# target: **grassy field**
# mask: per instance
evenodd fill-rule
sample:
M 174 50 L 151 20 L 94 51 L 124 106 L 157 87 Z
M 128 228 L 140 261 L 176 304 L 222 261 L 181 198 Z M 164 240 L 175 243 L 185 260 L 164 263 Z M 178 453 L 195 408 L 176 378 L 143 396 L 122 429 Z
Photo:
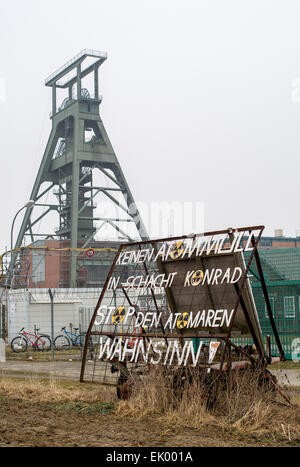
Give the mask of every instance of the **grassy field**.
M 270 366 L 270 370 L 273 369 L 298 369 L 300 372 L 300 362 L 295 362 L 290 360 L 286 360 L 286 361 L 281 362 L 271 365 Z
M 21 361 L 28 360 L 28 359 L 41 362 L 46 361 L 52 361 L 52 355 L 51 351 L 39 351 L 35 350 L 30 346 L 27 351 L 18 353 L 12 351 L 10 346 L 8 344 L 6 347 L 6 360 Z M 81 352 L 82 352 L 80 348 L 71 348 L 68 350 L 58 351 L 54 351 L 54 361 L 65 361 L 70 359 L 79 360 L 81 359 Z
M 296 392 L 291 395 L 292 405 L 287 405 L 279 395 L 259 391 L 246 379 L 224 393 L 213 410 L 207 410 L 200 387 L 190 386 L 180 398 L 175 399 L 158 374 L 152 375 L 133 387 L 133 394 L 129 400 L 121 401 L 117 400 L 115 388 L 93 384 L 38 378 L 18 378 L 0 377 L 0 446 L 153 446 L 297 446 L 300 442 L 300 394 Z

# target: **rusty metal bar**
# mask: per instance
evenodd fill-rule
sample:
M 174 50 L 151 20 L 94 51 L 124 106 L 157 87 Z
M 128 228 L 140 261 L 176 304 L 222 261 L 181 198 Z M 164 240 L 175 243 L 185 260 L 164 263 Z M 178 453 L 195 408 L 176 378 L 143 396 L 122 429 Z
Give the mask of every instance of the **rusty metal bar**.
M 251 232 L 255 230 L 263 230 L 265 226 L 252 226 L 232 229 L 234 228 L 229 228 L 224 230 L 208 232 L 204 232 L 199 234 L 184 235 L 172 237 L 166 237 L 149 241 L 150 240 L 145 240 L 137 242 L 129 242 L 123 245 L 125 247 L 130 246 L 137 245 L 135 246 L 151 243 L 159 243 L 168 241 L 171 242 L 180 239 L 184 240 L 185 239 L 194 238 L 204 236 L 202 237 L 208 236 L 226 234 L 230 234 L 236 232 L 240 232 L 247 231 Z
M 181 337 L 188 338 L 208 338 L 206 339 L 216 338 L 225 339 L 227 336 L 227 334 L 216 334 L 212 335 L 202 334 L 184 334 L 183 336 L 173 333 L 175 334 L 163 334 L 159 335 L 158 333 L 148 333 L 142 336 L 143 337 L 147 338 L 145 337 L 164 338 L 177 338 L 177 339 Z M 115 337 L 114 336 L 132 337 L 134 334 L 129 332 L 125 333 L 120 332 L 100 331 L 91 331 L 90 334 L 93 335 L 102 335 Z
M 134 308 L 135 317 L 137 317 L 136 308 L 131 301 L 125 289 L 123 287 L 123 292 L 130 306 Z M 148 337 L 144 335 L 145 333 L 146 332 L 142 326 L 138 326 L 140 327 L 141 335 L 141 337 L 146 338 Z M 124 332 L 123 334 L 122 332 L 121 336 L 125 336 Z M 133 336 L 133 334 L 129 334 L 132 336 Z M 115 335 L 118 335 L 116 332 Z
M 152 298 L 154 302 L 156 310 L 157 315 L 159 316 L 159 311 L 158 307 L 157 302 L 154 291 L 153 291 L 152 287 L 150 288 L 151 292 Z M 161 324 L 163 334 L 165 335 L 165 330 L 163 326 L 162 320 L 160 317 L 160 326 Z M 147 275 L 148 275 L 148 269 L 145 263 L 146 262 L 143 262 L 143 266 Z M 151 246 L 155 249 L 155 247 Z M 167 343 L 167 339 L 165 339 L 166 341 Z M 140 250 L 140 245 L 139 248 Z
M 272 357 L 271 352 L 271 344 L 270 335 L 267 335 L 266 338 L 266 342 L 267 346 L 268 356 L 271 360 Z
M 251 334 L 253 338 L 254 343 L 257 349 L 260 356 L 262 357 L 263 355 L 257 338 L 249 316 L 248 311 L 243 298 L 239 288 L 238 284 L 234 284 L 234 287 L 238 297 L 240 294 L 240 303 L 244 313 L 245 318 Z
M 283 361 L 285 360 L 285 356 L 281 343 L 280 338 L 278 333 L 271 306 L 269 299 L 268 293 L 264 277 L 260 260 L 260 259 L 256 249 L 254 252 L 257 267 L 263 292 L 264 297 L 270 322 L 274 335 L 276 343 L 280 353 L 281 360 Z M 251 241 L 253 246 L 254 239 L 252 237 Z
M 102 290 L 94 311 L 92 318 L 87 331 L 84 348 L 83 351 L 81 369 L 80 378 L 80 382 L 84 381 L 84 376 L 88 346 L 89 338 L 91 334 L 91 331 L 95 321 L 97 314 L 99 308 L 106 290 L 109 283 L 110 277 L 111 277 L 115 266 L 119 256 L 122 249 L 122 245 L 120 245 L 113 262 L 112 264 L 103 288 Z
M 244 274 L 241 282 L 240 289 L 237 299 L 230 325 L 229 326 L 224 349 L 223 354 L 221 360 L 221 370 L 222 368 L 225 356 L 226 350 L 227 349 L 233 326 L 235 317 L 241 298 L 243 290 L 247 277 L 250 266 L 256 251 L 257 251 L 257 246 L 258 244 L 264 228 L 262 225 L 261 230 L 260 230 L 256 240 L 252 239 L 252 243 L 253 249 L 251 253 L 249 260 L 248 258 L 248 263 L 244 272 Z M 251 228 L 253 229 L 248 231 L 250 232 L 257 229 Z

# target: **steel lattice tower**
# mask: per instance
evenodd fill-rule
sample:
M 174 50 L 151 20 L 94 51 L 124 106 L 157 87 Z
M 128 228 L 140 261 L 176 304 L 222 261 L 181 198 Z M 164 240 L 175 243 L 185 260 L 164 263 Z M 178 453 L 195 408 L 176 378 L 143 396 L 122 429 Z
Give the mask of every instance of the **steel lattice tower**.
M 52 211 L 57 211 L 59 219 L 59 226 L 50 237 L 69 241 L 71 248 L 86 247 L 93 241 L 96 231 L 93 221 L 97 220 L 110 225 L 125 238 L 132 239 L 124 230 L 124 222 L 131 222 L 135 225 L 139 239 L 143 240 L 149 238 L 122 170 L 104 127 L 99 110 L 102 98 L 99 94 L 98 70 L 107 57 L 106 53 L 85 49 L 48 77 L 45 81 L 45 85 L 52 88 L 52 128 L 30 197 L 36 204 L 32 207 L 26 209 L 14 248 L 19 248 L 27 235 L 34 242 L 43 235 L 34 233 L 36 225 Z M 99 218 L 94 216 L 95 200 L 99 194 L 103 195 L 112 205 L 124 214 L 126 218 L 114 217 L 109 215 Z M 76 255 L 72 255 L 70 261 L 70 287 L 76 286 L 77 262 Z M 94 186 L 93 181 L 95 171 L 100 171 L 111 186 Z M 89 75 L 92 80 L 94 93 L 83 87 L 81 81 Z M 57 203 L 48 204 L 42 201 L 50 190 L 56 195 Z M 57 90 L 63 90 L 67 94 L 58 108 L 57 106 Z M 37 206 L 44 206 L 44 212 L 34 219 L 34 212 Z M 123 203 L 117 198 L 117 194 L 122 194 Z M 12 271 L 14 263 L 13 258 L 9 269 Z M 49 234 L 44 234 L 45 238 L 49 238 Z

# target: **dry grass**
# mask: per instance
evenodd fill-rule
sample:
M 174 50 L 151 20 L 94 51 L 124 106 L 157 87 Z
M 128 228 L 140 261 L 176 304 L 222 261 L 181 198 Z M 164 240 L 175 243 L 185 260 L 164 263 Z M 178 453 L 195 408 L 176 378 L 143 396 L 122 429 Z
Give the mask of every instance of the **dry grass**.
M 0 397 L 7 397 L 22 400 L 29 400 L 32 402 L 51 402 L 55 403 L 64 402 L 81 401 L 93 403 L 100 401 L 106 403 L 111 402 L 116 400 L 115 393 L 115 389 L 110 387 L 105 386 L 82 384 L 75 382 L 62 382 L 53 377 L 44 380 L 33 376 L 28 378 L 14 378 L 0 377 Z
M 52 361 L 52 355 L 51 350 L 45 351 L 38 351 L 30 347 L 24 352 L 19 353 L 17 352 L 13 352 L 9 344 L 6 347 L 6 357 L 7 361 L 23 361 L 30 360 L 38 362 Z M 81 352 L 79 348 L 70 348 L 69 350 L 61 351 L 56 351 L 55 349 L 54 356 L 54 361 L 65 361 L 71 358 L 75 360 L 80 360 Z
M 186 425 L 198 428 L 214 418 L 205 408 L 203 391 L 198 383 L 189 384 L 181 390 L 177 390 L 172 387 L 172 381 L 165 377 L 164 368 L 154 368 L 147 375 L 140 379 L 133 382 L 132 393 L 130 399 L 120 402 L 116 410 L 120 416 L 133 416 L 139 419 L 145 418 L 149 416 L 157 416 L 171 424 L 176 423 L 184 426 Z M 180 396 L 176 395 L 180 392 Z
M 158 369 L 152 371 L 142 379 L 133 382 L 132 397 L 125 401 L 121 401 L 116 410 L 120 417 L 133 417 L 138 420 L 151 416 L 156 416 L 162 423 L 172 426 L 192 427 L 197 429 L 214 430 L 221 436 L 226 433 L 241 438 L 253 436 L 274 441 L 279 440 L 289 443 L 296 444 L 300 442 L 300 397 L 294 397 L 292 406 L 285 405 L 286 401 L 275 391 L 268 391 L 258 385 L 259 373 L 239 372 L 238 376 L 234 374 L 226 384 L 220 380 L 215 386 L 214 396 L 216 400 L 212 408 L 207 409 L 207 392 L 204 388 L 203 381 L 194 381 L 184 384 L 184 388 L 179 397 L 175 397 L 170 382 L 166 379 L 162 370 Z

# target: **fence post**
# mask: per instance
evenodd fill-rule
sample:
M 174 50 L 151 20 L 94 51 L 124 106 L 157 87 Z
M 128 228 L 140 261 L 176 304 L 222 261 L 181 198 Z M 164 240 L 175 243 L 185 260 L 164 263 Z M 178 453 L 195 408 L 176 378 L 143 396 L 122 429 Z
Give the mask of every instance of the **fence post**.
M 1 304 L 1 337 L 5 342 L 6 334 L 6 308 L 4 304 Z
M 53 292 L 49 287 L 48 292 L 50 297 L 51 303 L 51 350 L 52 360 L 54 360 L 54 343 L 53 345 L 54 339 L 54 299 L 55 291 Z

